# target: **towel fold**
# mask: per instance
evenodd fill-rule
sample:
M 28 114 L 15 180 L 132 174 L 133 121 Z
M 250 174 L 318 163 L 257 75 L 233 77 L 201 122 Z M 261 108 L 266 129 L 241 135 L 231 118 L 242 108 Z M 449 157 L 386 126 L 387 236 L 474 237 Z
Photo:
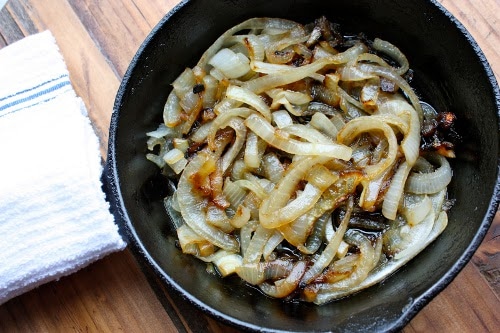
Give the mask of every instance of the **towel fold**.
M 98 139 L 93 130 L 83 102 L 75 93 L 71 85 L 69 74 L 52 34 L 47 31 L 23 39 L 0 50 L 0 304 L 44 283 L 69 274 L 114 251 L 122 250 L 126 245 L 120 236 L 101 187 L 100 177 L 102 170 Z

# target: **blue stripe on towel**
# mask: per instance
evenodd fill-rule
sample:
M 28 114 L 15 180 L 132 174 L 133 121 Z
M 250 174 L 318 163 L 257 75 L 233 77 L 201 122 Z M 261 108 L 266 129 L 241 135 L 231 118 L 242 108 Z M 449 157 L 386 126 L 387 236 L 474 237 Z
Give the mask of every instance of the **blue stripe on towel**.
M 4 115 L 14 111 L 5 112 L 5 114 L 2 114 L 4 110 L 28 101 L 37 99 L 63 87 L 71 84 L 69 80 L 65 80 L 38 92 L 32 94 L 28 96 L 17 99 L 0 106 L 0 117 Z M 30 91 L 47 83 L 54 81 L 52 80 L 40 85 L 15 94 L 12 97 L 22 94 L 25 92 Z M 32 105 L 37 104 L 43 100 L 34 102 Z M 52 99 L 51 97 L 47 99 Z M 46 101 L 46 99 L 42 101 Z
M 21 91 L 19 91 L 14 94 L 10 95 L 0 98 L 0 102 L 4 101 L 4 100 L 18 96 L 27 92 L 35 90 L 43 86 L 55 81 L 59 80 L 63 78 L 67 78 L 69 81 L 69 77 L 68 74 L 64 74 L 60 76 L 41 83 L 37 85 Z

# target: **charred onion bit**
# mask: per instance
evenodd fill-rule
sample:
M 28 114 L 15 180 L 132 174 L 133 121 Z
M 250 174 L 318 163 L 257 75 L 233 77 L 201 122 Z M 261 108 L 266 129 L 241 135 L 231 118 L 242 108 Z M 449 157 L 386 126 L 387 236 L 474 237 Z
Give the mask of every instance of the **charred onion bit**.
M 338 26 L 323 16 L 306 25 L 282 19 L 256 18 L 248 20 L 228 30 L 205 52 L 195 67 L 185 69 L 173 83 L 163 110 L 163 123 L 147 134 L 148 159 L 155 163 L 177 188 L 169 192 L 158 191 L 166 181 L 148 185 L 149 200 L 165 194 L 164 205 L 176 232 L 181 251 L 205 262 L 223 277 L 234 274 L 271 297 L 312 302 L 322 304 L 349 295 L 379 282 L 410 260 L 438 236 L 447 225 L 447 213 L 453 202 L 447 198 L 447 187 L 453 176 L 447 157 L 453 157 L 458 136 L 455 129 L 456 116 L 450 112 L 437 113 L 433 107 L 419 100 L 409 83 L 413 74 L 405 54 L 390 42 L 376 38 L 372 40 L 364 34 L 344 36 Z
M 424 120 L 421 132 L 422 137 L 421 148 L 424 151 L 434 151 L 446 157 L 451 158 L 455 157 L 454 151 L 456 144 L 460 142 L 461 138 L 458 134 L 455 128 L 456 116 L 453 112 L 441 112 L 434 118 Z

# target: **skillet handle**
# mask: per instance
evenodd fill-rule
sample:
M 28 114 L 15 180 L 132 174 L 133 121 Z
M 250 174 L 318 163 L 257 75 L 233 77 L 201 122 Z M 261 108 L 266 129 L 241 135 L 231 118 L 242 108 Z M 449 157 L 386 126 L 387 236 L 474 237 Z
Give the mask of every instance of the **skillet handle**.
M 101 176 L 101 183 L 103 192 L 105 196 L 105 200 L 109 203 L 109 211 L 113 216 L 118 227 L 118 231 L 123 240 L 129 245 L 130 236 L 127 231 L 125 219 L 118 200 L 118 189 L 117 185 L 114 181 L 111 172 L 109 168 L 109 161 L 106 161 Z

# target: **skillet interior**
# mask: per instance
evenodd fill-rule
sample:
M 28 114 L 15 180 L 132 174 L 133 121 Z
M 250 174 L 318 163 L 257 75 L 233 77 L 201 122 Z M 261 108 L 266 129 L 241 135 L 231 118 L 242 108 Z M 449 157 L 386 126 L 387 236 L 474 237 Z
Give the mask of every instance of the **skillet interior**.
M 152 266 L 163 281 L 196 305 L 212 315 L 238 327 L 259 330 L 318 331 L 397 330 L 406 324 L 425 304 L 448 284 L 471 257 L 490 224 L 497 207 L 498 151 L 498 87 L 483 55 L 463 27 L 438 5 L 430 1 L 366 0 L 309 1 L 303 0 L 246 1 L 240 0 L 214 1 L 185 1 L 165 17 L 147 38 L 129 67 L 117 96 L 111 125 L 107 169 L 107 179 L 112 207 L 140 261 Z M 332 21 L 340 23 L 345 32 L 364 32 L 371 38 L 378 37 L 392 42 L 406 54 L 415 73 L 412 84 L 420 96 L 441 111 L 449 110 L 457 113 L 465 139 L 456 160 L 452 161 L 454 179 L 449 188 L 450 196 L 457 201 L 451 212 L 449 226 L 438 239 L 412 261 L 382 283 L 346 299 L 319 307 L 307 304 L 288 304 L 262 296 L 258 291 L 245 286 L 236 279 L 221 279 L 206 273 L 204 264 L 189 256 L 181 255 L 175 246 L 174 234 L 168 225 L 161 201 L 165 188 L 154 165 L 145 159 L 147 132 L 157 127 L 172 82 L 186 66 L 193 66 L 206 48 L 228 28 L 248 18 L 259 16 L 280 17 L 307 23 L 324 14 Z

